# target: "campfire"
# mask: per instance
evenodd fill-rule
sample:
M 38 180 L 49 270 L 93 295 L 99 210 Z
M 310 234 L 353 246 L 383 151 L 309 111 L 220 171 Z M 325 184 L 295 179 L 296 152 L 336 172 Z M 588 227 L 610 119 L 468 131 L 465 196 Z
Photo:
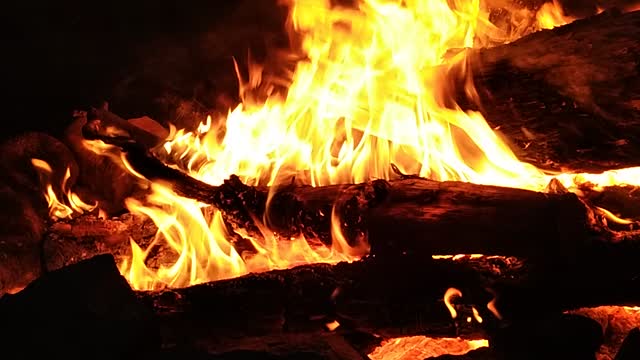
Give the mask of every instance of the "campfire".
M 3 193 L 8 210 L 4 226 L 11 229 L 0 244 L 0 313 L 5 321 L 0 352 L 21 357 L 32 352 L 93 358 L 230 358 L 234 357 L 391 360 L 400 359 L 636 359 L 640 351 L 640 195 L 640 6 L 624 3 L 594 5 L 589 14 L 570 13 L 562 2 L 493 0 L 331 1 L 288 0 L 278 5 L 287 9 L 288 49 L 272 49 L 265 61 L 234 62 L 240 99 L 222 114 L 212 111 L 190 129 L 144 117 L 124 119 L 106 102 L 74 111 L 72 124 L 61 139 L 36 131 L 10 139 L 0 149 L 5 155 Z

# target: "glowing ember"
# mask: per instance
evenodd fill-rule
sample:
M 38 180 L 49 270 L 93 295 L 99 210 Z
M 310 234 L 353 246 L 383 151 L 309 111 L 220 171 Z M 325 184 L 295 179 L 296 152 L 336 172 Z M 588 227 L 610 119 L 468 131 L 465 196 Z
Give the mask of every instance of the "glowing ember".
M 70 168 L 67 168 L 62 182 L 60 186 L 61 193 L 65 196 L 61 199 L 58 198 L 51 182 L 52 169 L 48 163 L 39 159 L 32 159 L 31 162 L 40 175 L 42 185 L 45 189 L 44 196 L 48 204 L 50 217 L 55 220 L 59 219 L 70 218 L 75 214 L 81 214 L 85 212 L 91 212 L 97 207 L 97 203 L 93 205 L 85 203 L 76 193 L 72 192 L 68 185 L 68 181 L 71 176 Z
M 432 258 L 436 260 L 441 260 L 445 259 L 450 260 L 455 260 L 453 261 L 464 259 L 479 259 L 484 257 L 485 258 L 491 258 L 495 256 L 486 256 L 482 254 L 458 254 L 456 255 L 432 255 Z
M 624 340 L 632 329 L 637 328 L 640 324 L 640 307 L 616 306 L 601 306 L 592 308 L 582 308 L 566 312 L 587 317 L 599 323 L 602 328 L 604 337 L 602 346 L 595 355 L 598 360 L 614 360 Z
M 373 360 L 422 360 L 427 358 L 439 356 L 447 354 L 454 355 L 461 355 L 481 347 L 488 347 L 488 340 L 466 340 L 458 338 L 431 338 L 423 336 L 414 336 L 412 337 L 397 338 L 384 342 L 371 353 L 367 356 Z
M 246 185 L 273 186 L 295 182 L 316 186 L 393 178 L 392 163 L 402 172 L 440 181 L 454 180 L 543 191 L 551 179 L 556 178 L 570 191 L 578 191 L 577 186 L 589 183 L 596 189 L 611 184 L 640 185 L 639 168 L 614 171 L 599 175 L 581 174 L 548 174 L 530 164 L 521 162 L 489 126 L 481 114 L 445 105 L 443 71 L 466 60 L 464 51 L 450 57 L 447 51 L 512 41 L 525 33 L 502 30 L 490 22 L 487 8 L 481 1 L 419 0 L 405 1 L 361 0 L 353 7 L 332 6 L 328 0 L 288 0 L 290 36 L 307 58 L 298 63 L 289 79 L 262 79 L 262 66 L 251 66 L 248 80 L 240 79 L 240 91 L 243 102 L 221 119 L 209 118 L 194 131 L 173 129 L 168 141 L 156 152 L 166 162 L 209 184 L 219 185 L 232 174 L 237 174 Z M 145 201 L 129 200 L 126 205 L 132 213 L 147 214 L 160 228 L 154 245 L 164 244 L 177 253 L 175 263 L 150 270 L 144 261 L 151 248 L 144 250 L 132 243 L 133 257 L 121 265 L 122 272 L 136 289 L 154 289 L 165 286 L 178 287 L 241 275 L 248 272 L 290 267 L 301 263 L 351 261 L 368 253 L 367 243 L 349 245 L 342 234 L 341 221 L 332 213 L 333 245 L 327 246 L 301 236 L 282 240 L 269 229 L 269 208 L 263 219 L 254 219 L 262 234 L 261 240 L 245 234 L 229 234 L 220 213 L 203 204 L 177 196 L 162 184 L 151 184 L 152 193 Z M 245 237 L 257 250 L 257 254 L 240 254 L 232 245 L 232 235 Z M 110 151 L 103 144 L 88 141 L 86 145 L 101 154 Z M 475 94 L 471 74 L 466 72 L 466 93 Z M 274 89 L 283 84 L 289 84 L 285 94 Z M 259 92 L 269 88 L 268 95 Z

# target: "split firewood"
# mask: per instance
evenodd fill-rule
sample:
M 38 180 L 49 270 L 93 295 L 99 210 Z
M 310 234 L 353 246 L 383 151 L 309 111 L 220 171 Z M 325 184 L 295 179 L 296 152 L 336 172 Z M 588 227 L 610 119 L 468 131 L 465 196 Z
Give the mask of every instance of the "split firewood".
M 465 66 L 469 68 L 455 67 L 447 73 L 451 86 L 447 89 L 459 93 L 454 97 L 463 109 L 479 109 L 492 127 L 503 136 L 520 159 L 545 169 L 581 172 L 595 172 L 640 165 L 640 95 L 640 11 L 623 14 L 612 10 L 550 30 L 543 30 L 524 37 L 512 43 L 487 49 L 470 50 Z M 472 74 L 479 101 L 466 93 L 462 80 L 467 72 Z

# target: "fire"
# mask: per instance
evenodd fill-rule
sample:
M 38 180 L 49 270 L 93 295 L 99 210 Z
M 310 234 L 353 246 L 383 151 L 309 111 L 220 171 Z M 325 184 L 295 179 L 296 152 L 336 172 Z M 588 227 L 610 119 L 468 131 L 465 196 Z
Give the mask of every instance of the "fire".
M 360 0 L 352 7 L 334 5 L 328 0 L 289 0 L 288 24 L 292 41 L 305 56 L 285 80 L 263 77 L 262 66 L 251 65 L 248 79 L 243 79 L 237 66 L 242 102 L 224 118 L 216 119 L 209 117 L 194 131 L 172 129 L 170 137 L 156 153 L 167 163 L 206 183 L 218 185 L 234 173 L 247 185 L 272 187 L 293 182 L 317 186 L 393 178 L 392 164 L 401 172 L 441 181 L 453 180 L 542 191 L 554 177 L 572 192 L 587 183 L 596 188 L 613 184 L 640 185 L 640 168 L 621 170 L 598 175 L 582 174 L 548 174 L 532 165 L 520 161 L 490 127 L 481 114 L 445 105 L 443 71 L 466 60 L 464 50 L 451 57 L 448 51 L 511 41 L 523 34 L 502 31 L 490 22 L 486 5 L 479 0 Z M 268 228 L 269 208 L 264 219 L 254 219 L 263 236 L 259 239 L 227 229 L 221 214 L 210 206 L 180 197 L 161 184 L 151 184 L 151 194 L 145 201 L 127 200 L 129 211 L 150 216 L 160 228 L 154 245 L 144 251 L 132 242 L 133 258 L 121 265 L 121 270 L 136 289 L 155 289 L 165 286 L 178 287 L 241 275 L 249 272 L 288 267 L 304 263 L 350 261 L 367 254 L 367 243 L 350 244 L 343 235 L 339 217 L 332 213 L 333 245 L 324 245 L 301 236 L 282 240 Z M 145 265 L 145 259 L 154 246 L 165 246 L 175 255 L 173 262 L 154 267 Z M 559 8 L 555 2 L 540 10 L 537 19 L 541 27 L 549 26 L 545 14 L 556 14 Z M 250 242 L 256 251 L 252 253 L 239 253 L 233 245 L 238 236 Z M 475 94 L 471 74 L 466 73 L 466 92 Z M 109 152 L 103 145 L 87 142 L 87 146 L 100 153 Z M 286 83 L 287 92 L 277 91 Z
M 461 297 L 463 293 L 459 290 L 455 288 L 450 288 L 445 292 L 444 299 L 445 304 L 449 311 L 453 320 L 457 317 L 457 312 L 454 306 L 453 307 L 452 299 L 455 297 Z
M 92 205 L 83 201 L 78 194 L 72 192 L 68 185 L 68 181 L 72 174 L 68 166 L 60 188 L 65 197 L 59 200 L 51 182 L 51 176 L 53 171 L 49 164 L 43 160 L 33 158 L 31 162 L 38 172 L 40 176 L 42 186 L 45 188 L 44 195 L 49 207 L 49 215 L 53 220 L 70 218 L 75 214 L 81 214 L 85 212 L 91 212 L 97 207 L 97 203 Z
M 553 0 L 552 2 L 544 3 L 536 14 L 536 17 L 538 25 L 541 29 L 551 29 L 555 27 L 564 25 L 573 22 L 575 18 L 566 15 L 561 5 L 557 0 Z

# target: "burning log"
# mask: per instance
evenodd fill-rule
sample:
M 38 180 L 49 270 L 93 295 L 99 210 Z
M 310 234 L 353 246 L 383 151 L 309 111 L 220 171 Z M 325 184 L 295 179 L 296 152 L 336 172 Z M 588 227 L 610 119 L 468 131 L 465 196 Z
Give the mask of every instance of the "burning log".
M 458 90 L 457 102 L 464 109 L 479 109 L 492 127 L 505 137 L 520 160 L 529 162 L 543 169 L 595 172 L 640 165 L 640 149 L 637 145 L 640 138 L 640 19 L 639 11 L 623 14 L 608 10 L 603 13 L 557 28 L 534 33 L 509 44 L 487 49 L 470 50 L 466 70 L 472 74 L 480 105 L 470 96 L 464 94 L 462 83 L 450 87 Z M 464 69 L 456 67 L 447 74 L 453 83 L 462 78 Z
M 266 215 L 269 227 L 285 238 L 302 234 L 309 238 L 317 238 L 329 244 L 332 237 L 332 215 L 334 211 L 343 224 L 347 238 L 354 240 L 366 234 L 371 245 L 371 253 L 380 256 L 403 253 L 440 254 L 479 253 L 513 256 L 532 256 L 546 253 L 550 248 L 558 252 L 569 253 L 594 239 L 611 240 L 612 234 L 598 229 L 593 225 L 590 210 L 573 194 L 546 194 L 516 189 L 477 185 L 459 182 L 438 182 L 417 178 L 409 178 L 387 182 L 377 181 L 361 184 L 326 186 L 322 187 L 294 186 L 270 189 L 245 186 L 236 176 L 217 187 L 208 185 L 164 164 L 136 143 L 123 138 L 100 135 L 100 123 L 91 122 L 85 129 L 85 136 L 93 139 L 98 138 L 121 147 L 133 169 L 150 180 L 168 182 L 179 195 L 212 205 L 221 210 L 233 228 L 254 229 L 252 235 L 261 236 L 254 224 L 254 218 L 262 219 Z M 273 192 L 268 210 L 265 214 L 269 191 Z

